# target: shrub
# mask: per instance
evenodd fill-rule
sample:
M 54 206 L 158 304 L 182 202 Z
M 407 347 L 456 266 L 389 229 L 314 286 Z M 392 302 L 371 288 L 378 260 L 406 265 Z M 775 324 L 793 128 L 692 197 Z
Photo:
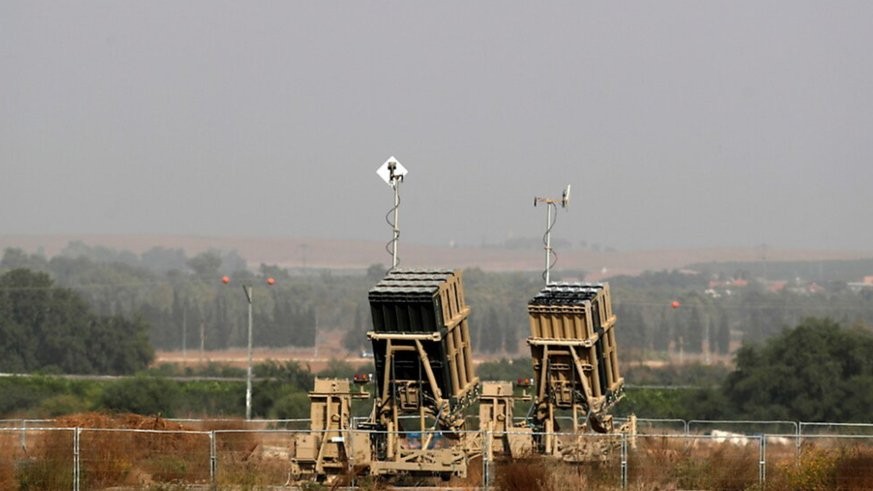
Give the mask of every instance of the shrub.
M 127 412 L 146 415 L 161 415 L 167 417 L 172 417 L 174 413 L 174 406 L 180 395 L 180 390 L 176 382 L 161 378 L 146 376 L 137 376 L 130 379 L 125 379 L 114 383 L 105 389 L 100 399 L 100 403 L 105 409 L 116 412 Z

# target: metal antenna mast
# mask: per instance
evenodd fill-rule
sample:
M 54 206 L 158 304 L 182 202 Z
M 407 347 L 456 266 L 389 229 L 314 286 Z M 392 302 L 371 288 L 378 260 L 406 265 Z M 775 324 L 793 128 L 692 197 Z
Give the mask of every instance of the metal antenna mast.
M 563 209 L 568 206 L 570 198 L 570 185 L 567 185 L 562 195 L 561 199 L 556 199 L 541 197 L 534 197 L 534 208 L 538 203 L 542 203 L 546 204 L 547 210 L 546 230 L 543 238 L 545 253 L 545 267 L 543 277 L 547 286 L 550 282 L 550 271 L 556 260 L 556 255 L 551 246 L 551 231 L 555 223 L 557 212 L 557 204 L 560 203 Z M 555 208 L 555 221 L 552 217 L 552 209 Z
M 399 208 L 400 202 L 399 187 L 405 176 L 408 172 L 396 158 L 392 156 L 377 170 L 377 174 L 394 190 L 394 205 L 386 216 L 386 220 L 391 227 L 393 232 L 391 241 L 386 244 L 386 248 L 392 256 L 392 269 L 396 268 L 398 264 L 399 219 Z M 393 221 L 388 217 L 393 214 Z

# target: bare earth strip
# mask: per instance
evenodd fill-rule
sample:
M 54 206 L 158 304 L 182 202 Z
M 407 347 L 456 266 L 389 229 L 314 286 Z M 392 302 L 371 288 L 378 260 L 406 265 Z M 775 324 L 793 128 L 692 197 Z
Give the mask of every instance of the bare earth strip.
M 317 349 L 312 347 L 254 348 L 252 353 L 253 364 L 271 361 L 282 363 L 289 362 L 297 362 L 303 367 L 309 367 L 313 373 L 324 370 L 337 361 L 344 361 L 355 367 L 371 363 L 373 359 L 360 357 L 359 353 L 349 354 L 342 346 L 341 340 L 343 332 L 336 330 L 319 331 Z M 197 367 L 212 363 L 243 368 L 247 366 L 247 348 L 231 348 L 226 350 L 206 351 L 202 353 L 198 350 L 176 351 L 157 351 L 153 365 L 170 364 L 181 366 Z
M 209 237 L 166 235 L 8 235 L 0 237 L 0 249 L 16 246 L 32 253 L 41 248 L 48 257 L 59 253 L 69 242 L 78 240 L 92 246 L 97 245 L 140 253 L 153 247 L 182 248 L 191 256 L 210 249 L 226 251 L 236 250 L 253 267 L 262 263 L 292 268 L 364 269 L 373 264 L 390 262 L 390 258 L 384 251 L 384 242 L 281 237 Z M 691 263 L 715 261 L 759 261 L 763 251 L 758 247 L 742 248 L 719 248 L 599 252 L 577 249 L 559 250 L 559 269 L 585 270 L 591 273 L 588 279 L 594 280 L 619 274 L 637 274 L 646 270 L 680 269 Z M 513 250 L 491 247 L 446 247 L 404 243 L 403 265 L 409 267 L 441 267 L 462 268 L 477 267 L 491 271 L 536 271 L 542 269 L 542 251 L 535 249 Z M 767 261 L 847 260 L 873 257 L 873 251 L 837 251 L 782 249 L 773 247 L 766 250 Z
M 297 362 L 303 367 L 308 367 L 314 374 L 326 369 L 337 360 L 345 361 L 354 367 L 371 363 L 372 359 L 346 355 L 338 357 L 316 354 L 313 349 L 296 349 L 257 348 L 253 350 L 252 356 L 254 364 L 270 361 L 275 361 L 280 363 L 291 362 Z M 184 354 L 180 351 L 160 351 L 156 353 L 154 365 L 169 364 L 186 367 L 196 367 L 211 363 L 242 368 L 247 367 L 247 350 L 242 348 L 217 351 L 207 351 L 202 354 L 198 351 L 189 350 Z

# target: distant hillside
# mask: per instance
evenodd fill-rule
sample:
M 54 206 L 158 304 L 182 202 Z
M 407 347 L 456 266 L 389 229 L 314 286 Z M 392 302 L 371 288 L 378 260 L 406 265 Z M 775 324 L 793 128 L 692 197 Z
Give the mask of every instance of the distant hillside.
M 700 272 L 724 275 L 729 277 L 744 276 L 752 278 L 762 277 L 772 280 L 792 280 L 799 278 L 808 281 L 815 281 L 820 283 L 832 281 L 850 282 L 859 280 L 864 276 L 873 275 L 873 258 L 831 260 L 819 258 L 800 261 L 776 261 L 772 260 L 748 262 L 733 261 L 700 263 L 689 265 L 689 268 Z
M 236 250 L 253 268 L 263 263 L 289 268 L 364 269 L 375 263 L 389 264 L 391 258 L 384 250 L 384 242 L 281 237 L 214 237 L 147 235 L 69 235 L 0 236 L 0 249 L 18 247 L 30 252 L 42 251 L 49 256 L 55 255 L 72 241 L 130 251 L 139 254 L 153 247 L 182 248 L 191 256 L 212 248 L 227 251 Z M 740 268 L 756 272 L 754 265 L 760 262 L 761 252 L 759 247 L 729 248 L 601 252 L 583 249 L 556 249 L 558 255 L 557 270 L 587 271 L 591 280 L 619 274 L 634 275 L 646 270 L 655 271 L 694 267 L 731 272 Z M 401 262 L 404 266 L 478 267 L 490 271 L 535 271 L 543 268 L 543 254 L 541 248 L 515 249 L 496 247 L 449 247 L 402 243 Z M 777 263 L 798 264 L 807 261 L 845 261 L 845 270 L 864 264 L 851 262 L 873 257 L 873 251 L 824 251 L 769 248 L 767 252 L 768 268 L 775 268 Z M 800 270 L 799 266 L 785 266 L 789 269 Z M 817 278 L 816 274 L 804 274 L 811 279 Z M 857 269 L 859 275 L 870 270 Z M 816 273 L 817 265 L 808 266 Z

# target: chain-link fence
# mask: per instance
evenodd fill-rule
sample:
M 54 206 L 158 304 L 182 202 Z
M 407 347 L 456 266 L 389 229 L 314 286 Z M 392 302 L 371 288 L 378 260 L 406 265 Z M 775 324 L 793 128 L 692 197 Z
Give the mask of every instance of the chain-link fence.
M 530 442 L 526 451 L 509 458 L 508 434 L 469 432 L 466 441 L 471 442 L 466 479 L 455 478 L 448 484 L 471 489 L 523 489 L 527 485 L 544 489 L 831 489 L 873 489 L 873 425 L 763 421 L 696 421 L 640 419 L 637 434 L 557 434 L 515 433 Z M 57 428 L 48 421 L 7 420 L 0 423 L 0 489 L 78 490 L 109 489 L 291 489 L 297 486 L 291 471 L 298 438 L 310 434 L 303 421 L 265 422 L 198 420 L 177 421 L 173 429 Z M 435 449 L 453 445 L 451 440 L 438 433 L 405 432 L 397 435 L 405 448 L 413 449 L 427 441 Z M 340 438 L 371 440 L 369 432 L 354 429 Z M 553 455 L 546 458 L 538 456 L 548 444 Z

